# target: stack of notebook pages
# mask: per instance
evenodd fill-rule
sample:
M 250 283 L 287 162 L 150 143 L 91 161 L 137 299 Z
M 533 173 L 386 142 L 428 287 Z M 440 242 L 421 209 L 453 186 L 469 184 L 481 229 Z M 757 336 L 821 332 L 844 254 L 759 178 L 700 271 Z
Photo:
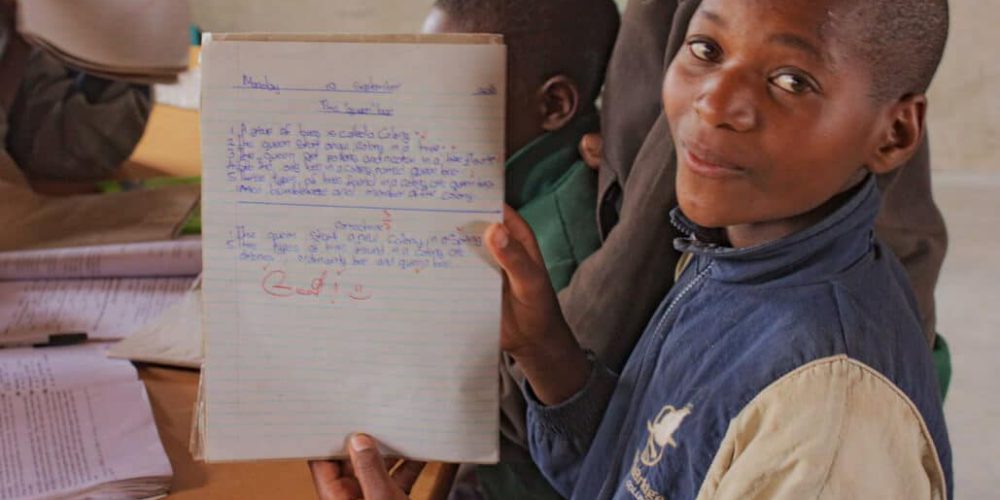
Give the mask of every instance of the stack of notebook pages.
M 187 351 L 200 351 L 200 311 L 180 314 L 178 307 L 201 307 L 192 301 L 196 296 L 193 287 L 201 268 L 201 238 L 189 238 L 177 240 L 67 248 L 0 252 L 0 345 L 31 345 L 51 342 L 62 334 L 85 335 L 89 340 L 108 341 L 124 339 L 151 329 L 172 310 L 172 320 L 184 320 L 191 324 L 190 332 L 174 329 L 171 333 L 187 336 L 177 341 Z M 144 361 L 161 362 L 161 360 L 126 357 Z M 168 338 L 163 342 L 174 342 Z
M 146 498 L 167 494 L 172 476 L 172 470 L 157 432 L 144 384 L 138 379 L 136 369 L 128 362 L 105 358 L 102 345 L 89 344 L 69 347 L 0 349 L 0 498 Z

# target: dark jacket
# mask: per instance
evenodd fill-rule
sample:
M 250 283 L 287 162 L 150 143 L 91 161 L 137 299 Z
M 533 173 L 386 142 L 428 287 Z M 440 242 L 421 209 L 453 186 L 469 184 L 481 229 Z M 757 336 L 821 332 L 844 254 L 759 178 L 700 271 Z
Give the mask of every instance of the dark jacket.
M 676 248 L 693 256 L 674 288 L 660 304 L 619 377 L 598 362 L 588 386 L 565 403 L 547 408 L 529 398 L 528 425 L 532 456 L 561 493 L 572 498 L 896 498 L 951 498 L 951 453 L 935 371 L 923 336 L 916 303 L 901 264 L 873 235 L 880 199 L 875 180 L 869 177 L 833 214 L 806 230 L 757 247 L 736 249 L 703 241 L 701 230 L 675 212 L 675 227 L 687 237 L 677 239 Z M 671 282 L 671 273 L 646 278 Z

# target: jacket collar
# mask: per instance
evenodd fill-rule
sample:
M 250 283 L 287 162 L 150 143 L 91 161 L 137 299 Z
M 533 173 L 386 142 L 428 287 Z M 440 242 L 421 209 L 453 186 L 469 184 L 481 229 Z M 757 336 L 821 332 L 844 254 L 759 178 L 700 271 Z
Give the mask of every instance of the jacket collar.
M 699 227 L 682 214 L 678 207 L 671 212 L 672 223 L 686 236 L 675 240 L 675 248 L 682 252 L 690 252 L 699 258 L 699 269 L 712 265 L 711 277 L 719 281 L 760 284 L 770 282 L 795 283 L 814 282 L 843 271 L 872 251 L 874 244 L 874 223 L 880 207 L 880 196 L 874 176 L 869 175 L 867 179 L 854 189 L 836 210 L 818 223 L 795 234 L 757 246 L 737 249 L 728 246 L 721 231 Z

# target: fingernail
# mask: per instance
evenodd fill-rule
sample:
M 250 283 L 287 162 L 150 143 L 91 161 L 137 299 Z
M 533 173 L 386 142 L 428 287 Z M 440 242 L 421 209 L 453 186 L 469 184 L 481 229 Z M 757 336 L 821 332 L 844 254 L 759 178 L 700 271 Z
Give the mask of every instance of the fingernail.
M 351 446 L 353 450 L 357 452 L 361 452 L 376 448 L 375 447 L 375 444 L 371 437 L 363 434 L 357 434 L 351 437 Z
M 509 242 L 509 237 L 506 229 L 501 225 L 496 232 L 495 230 L 494 240 L 494 244 L 500 249 L 504 249 L 508 246 Z

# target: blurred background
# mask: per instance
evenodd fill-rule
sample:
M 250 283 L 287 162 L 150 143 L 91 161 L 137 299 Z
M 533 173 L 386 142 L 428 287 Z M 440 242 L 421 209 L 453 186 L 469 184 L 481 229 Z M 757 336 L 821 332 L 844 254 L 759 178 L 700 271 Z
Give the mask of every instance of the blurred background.
M 1000 191 L 1000 92 L 995 84 L 1000 80 L 1000 29 L 1000 0 L 952 0 L 952 31 L 946 55 L 930 94 L 929 118 L 933 159 L 935 197 L 947 221 L 952 241 L 938 289 L 939 328 L 951 344 L 955 374 L 945 406 L 955 453 L 956 497 L 964 499 L 995 498 L 1000 481 L 1000 393 L 993 384 L 1000 381 Z M 194 21 L 205 31 L 346 32 L 412 32 L 418 30 L 433 0 L 211 0 L 191 0 Z M 627 0 L 617 0 L 623 7 Z

